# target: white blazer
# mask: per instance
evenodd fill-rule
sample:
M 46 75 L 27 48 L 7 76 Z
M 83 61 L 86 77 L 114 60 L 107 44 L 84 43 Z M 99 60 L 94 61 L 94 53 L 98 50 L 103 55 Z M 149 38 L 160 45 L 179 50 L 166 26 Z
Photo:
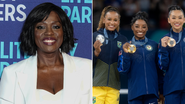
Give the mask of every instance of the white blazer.
M 4 69 L 0 83 L 0 104 L 35 104 L 35 97 L 37 78 L 37 55 L 28 58 L 15 64 L 9 66 Z M 77 57 L 70 56 L 66 53 L 62 53 L 64 61 L 64 92 L 63 96 L 64 96 L 63 100 L 64 104 L 92 104 L 92 62 L 91 60 Z

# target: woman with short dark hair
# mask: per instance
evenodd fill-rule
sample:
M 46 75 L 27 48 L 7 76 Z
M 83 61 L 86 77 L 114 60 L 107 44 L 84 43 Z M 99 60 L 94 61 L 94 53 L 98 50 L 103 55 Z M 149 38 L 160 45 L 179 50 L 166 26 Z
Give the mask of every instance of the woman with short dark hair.
M 75 40 L 73 36 L 73 28 L 72 24 L 69 19 L 65 12 L 59 7 L 54 5 L 55 4 L 47 3 L 43 3 L 34 8 L 30 13 L 26 19 L 24 23 L 20 37 L 21 44 L 20 45 L 21 51 L 28 54 L 29 55 L 35 55 L 36 53 L 37 47 L 34 41 L 34 33 L 35 25 L 39 22 L 47 19 L 51 11 L 54 11 L 58 16 L 60 21 L 59 21 L 62 26 L 63 31 L 64 35 L 63 36 L 64 40 L 61 46 L 60 45 L 61 51 L 68 53 L 74 46 L 74 42 Z
M 59 7 L 51 3 L 42 3 L 34 8 L 30 13 L 27 18 L 23 26 L 22 31 L 20 37 L 20 48 L 23 53 L 30 55 L 29 58 L 15 64 L 9 66 L 4 69 L 1 80 L 0 85 L 0 104 L 63 104 L 91 104 L 91 70 L 91 60 L 87 59 L 76 57 L 69 56 L 67 53 L 74 47 L 73 26 L 69 19 L 63 10 Z

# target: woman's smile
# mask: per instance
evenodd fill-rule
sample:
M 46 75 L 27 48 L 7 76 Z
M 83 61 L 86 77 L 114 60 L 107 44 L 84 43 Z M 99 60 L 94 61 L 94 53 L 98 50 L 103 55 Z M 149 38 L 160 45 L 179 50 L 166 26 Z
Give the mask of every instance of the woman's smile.
M 43 41 L 44 44 L 47 45 L 52 45 L 56 43 L 56 39 L 55 38 L 47 37 L 49 38 L 44 38 Z
M 52 11 L 51 12 L 48 17 L 48 18 L 36 24 L 35 29 L 35 42 L 38 48 L 36 49 L 39 51 L 45 52 L 48 53 L 52 53 L 58 51 L 59 47 L 62 45 L 63 41 L 63 31 L 62 26 L 60 20 L 58 16 L 59 15 Z

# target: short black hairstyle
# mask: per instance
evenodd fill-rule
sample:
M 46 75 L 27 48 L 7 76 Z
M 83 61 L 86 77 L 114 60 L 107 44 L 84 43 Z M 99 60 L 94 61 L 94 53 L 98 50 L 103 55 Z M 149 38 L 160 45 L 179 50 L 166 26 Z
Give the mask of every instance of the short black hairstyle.
M 177 5 L 171 5 L 168 9 L 168 19 L 170 15 L 173 10 L 181 10 L 184 16 L 184 13 L 181 7 Z
M 20 43 L 21 41 L 20 48 L 22 54 L 25 53 L 28 55 L 34 55 L 36 54 L 37 46 L 35 42 L 34 30 L 35 26 L 37 23 L 47 19 L 51 11 L 53 11 L 58 14 L 59 18 L 60 18 L 60 22 L 62 26 L 63 32 L 63 42 L 61 46 L 60 47 L 62 52 L 66 52 L 67 53 L 74 47 L 74 43 L 76 39 L 72 36 L 74 36 L 72 23 L 71 22 L 66 14 L 60 7 L 55 5 L 55 4 L 48 2 L 40 4 L 33 9 L 29 14 L 26 19 L 23 25 L 22 30 L 19 39 Z
M 148 16 L 146 12 L 145 12 L 140 11 L 136 13 L 136 15 L 132 18 L 131 22 L 131 26 L 139 19 L 144 20 L 146 23 L 148 27 Z

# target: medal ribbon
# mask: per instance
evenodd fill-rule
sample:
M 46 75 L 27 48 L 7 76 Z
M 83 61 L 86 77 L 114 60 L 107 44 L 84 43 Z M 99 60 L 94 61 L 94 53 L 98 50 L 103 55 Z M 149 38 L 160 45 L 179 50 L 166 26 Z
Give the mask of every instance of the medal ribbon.
M 175 43 L 178 44 L 179 43 L 182 37 L 182 32 L 183 32 L 182 30 L 179 34 L 179 38 L 177 42 Z M 172 31 L 172 27 L 170 30 L 170 37 L 173 38 Z
M 133 36 L 131 43 L 132 44 L 143 46 L 144 45 L 148 42 L 148 39 L 145 35 L 145 39 L 144 42 L 135 41 L 135 37 Z
M 104 28 L 105 41 L 105 44 L 108 44 L 108 39 L 109 41 L 108 36 L 106 29 Z M 115 31 L 114 39 L 117 38 L 118 35 Z

